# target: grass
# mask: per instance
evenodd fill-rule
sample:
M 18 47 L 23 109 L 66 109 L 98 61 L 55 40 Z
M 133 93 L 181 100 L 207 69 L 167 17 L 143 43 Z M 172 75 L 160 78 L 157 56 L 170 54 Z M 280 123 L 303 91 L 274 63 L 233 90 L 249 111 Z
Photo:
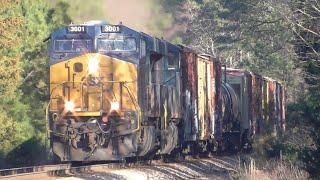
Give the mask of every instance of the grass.
M 275 180 L 290 180 L 299 180 L 308 179 L 309 177 L 308 173 L 298 167 L 288 163 L 286 163 L 280 160 L 276 159 L 267 160 L 259 159 L 255 159 L 251 157 L 243 157 L 239 159 L 239 165 L 237 169 L 237 172 L 233 174 L 233 178 L 235 179 L 262 180 L 268 179 Z

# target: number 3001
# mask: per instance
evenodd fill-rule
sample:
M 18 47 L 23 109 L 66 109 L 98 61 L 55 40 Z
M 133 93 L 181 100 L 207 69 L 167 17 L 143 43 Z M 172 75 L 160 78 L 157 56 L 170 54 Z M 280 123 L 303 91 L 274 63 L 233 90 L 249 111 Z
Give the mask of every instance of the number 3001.
M 69 31 L 72 32 L 85 32 L 85 27 L 83 26 L 71 26 L 70 28 L 69 26 Z
M 120 28 L 121 27 L 117 26 L 106 25 L 105 27 L 104 25 L 103 32 L 120 32 Z

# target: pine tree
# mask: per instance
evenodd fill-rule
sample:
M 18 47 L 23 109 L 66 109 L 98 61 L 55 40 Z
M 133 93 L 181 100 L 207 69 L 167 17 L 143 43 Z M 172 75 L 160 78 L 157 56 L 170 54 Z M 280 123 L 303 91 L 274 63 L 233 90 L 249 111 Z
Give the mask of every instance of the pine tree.
M 50 36 L 50 32 L 57 28 L 70 23 L 70 17 L 66 15 L 68 4 L 62 2 L 58 4 L 57 9 L 50 9 L 46 3 L 40 0 L 2 0 L 0 6 L 0 57 L 1 61 L 0 66 L 0 166 L 4 165 L 1 161 L 7 160 L 6 166 L 22 163 L 28 165 L 38 160 L 37 158 L 31 158 L 29 157 L 39 157 L 41 151 L 43 154 L 45 127 L 45 115 L 44 110 L 48 100 L 48 67 L 47 42 L 42 41 Z M 32 156 L 33 152 L 39 154 Z M 25 152 L 30 156 L 24 156 Z
M 320 31 L 319 27 L 320 21 L 320 2 L 312 0 L 300 1 L 293 0 L 291 5 L 293 10 L 295 14 L 294 18 L 290 19 L 290 22 L 293 26 L 292 30 L 295 34 L 295 50 L 298 56 L 301 65 L 305 67 L 305 78 L 308 85 L 308 93 L 304 103 L 306 104 L 304 116 L 305 117 L 304 122 L 309 125 L 312 129 L 313 136 L 313 140 L 315 143 L 313 148 L 306 148 L 303 157 L 305 161 L 306 166 L 313 177 L 320 177 L 320 171 L 319 173 L 320 163 Z
M 21 47 L 22 37 L 24 22 L 20 9 L 19 5 L 20 1 L 14 0 L 7 0 L 5 1 L 1 1 L 0 8 L 0 74 L 0 139 L 1 137 L 0 146 L 0 154 L 3 154 L 9 151 L 15 143 L 15 139 L 17 131 L 16 124 L 6 109 L 10 109 L 7 104 L 7 102 L 15 98 L 19 84 L 21 68 L 21 55 L 20 51 Z
M 22 84 L 20 88 L 22 91 L 22 102 L 29 107 L 29 117 L 36 131 L 40 136 L 44 136 L 46 130 L 45 127 L 45 109 L 48 99 L 48 55 L 47 42 L 43 41 L 48 38 L 53 30 L 66 24 L 69 24 L 71 20 L 66 14 L 68 6 L 66 3 L 58 3 L 57 8 L 55 9 L 49 9 L 47 3 L 40 0 L 25 0 L 22 4 L 22 10 L 26 23 L 24 30 L 23 54 L 22 58 L 23 68 L 22 76 L 23 76 Z
M 188 45 L 197 49 L 219 57 L 230 67 L 243 68 L 281 81 L 290 88 L 288 89 L 290 96 L 298 86 L 298 82 L 302 78 L 296 78 L 295 74 L 290 72 L 295 72 L 295 55 L 292 44 L 293 34 L 290 28 L 291 24 L 286 20 L 286 16 L 290 17 L 292 13 L 289 5 L 281 1 L 277 2 L 271 1 L 245 0 L 243 1 L 231 0 L 213 0 L 193 1 L 189 0 L 187 3 L 187 10 L 186 14 L 189 14 L 189 21 L 187 25 L 187 31 L 184 37 L 184 42 Z
M 21 54 L 19 51 L 21 47 L 23 29 L 24 21 L 18 5 L 19 1 L 13 0 L 7 0 L 5 1 L 1 1 L 0 16 L 0 57 L 1 61 L 0 66 L 0 98 L 13 98 L 15 94 L 15 91 L 19 85 L 20 74 L 20 65 L 21 61 L 20 60 Z

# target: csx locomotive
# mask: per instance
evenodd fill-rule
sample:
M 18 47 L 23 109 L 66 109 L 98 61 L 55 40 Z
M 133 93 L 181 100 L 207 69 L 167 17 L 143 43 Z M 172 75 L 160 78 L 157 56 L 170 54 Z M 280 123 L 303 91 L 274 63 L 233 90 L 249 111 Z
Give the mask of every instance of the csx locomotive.
M 121 24 L 113 25 L 102 22 L 90 22 L 79 25 L 70 25 L 52 33 L 49 52 L 50 58 L 50 102 L 47 109 L 48 127 L 52 151 L 61 161 L 89 161 L 122 160 L 133 157 L 150 158 L 156 155 L 165 156 L 176 154 L 193 154 L 220 150 L 249 148 L 255 134 L 261 133 L 280 132 L 284 129 L 284 89 L 277 81 L 243 70 L 223 68 L 219 60 L 209 55 L 201 53 L 181 45 L 174 45 L 169 42 L 129 28 Z

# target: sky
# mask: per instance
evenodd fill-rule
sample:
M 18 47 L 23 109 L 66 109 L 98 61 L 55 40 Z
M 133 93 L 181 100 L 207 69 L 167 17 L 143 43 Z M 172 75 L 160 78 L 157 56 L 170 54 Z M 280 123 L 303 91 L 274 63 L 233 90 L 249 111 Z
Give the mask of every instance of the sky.
M 172 24 L 172 18 L 170 13 L 165 12 L 161 5 L 159 0 L 90 0 L 74 0 L 70 1 L 63 0 L 70 4 L 70 9 L 69 14 L 74 21 L 73 23 L 82 23 L 91 20 L 104 20 L 112 24 L 117 24 L 120 22 L 136 30 L 144 32 L 152 35 L 159 36 L 163 36 L 165 31 L 165 30 L 169 29 Z M 53 6 L 57 2 L 62 0 L 46 0 Z

